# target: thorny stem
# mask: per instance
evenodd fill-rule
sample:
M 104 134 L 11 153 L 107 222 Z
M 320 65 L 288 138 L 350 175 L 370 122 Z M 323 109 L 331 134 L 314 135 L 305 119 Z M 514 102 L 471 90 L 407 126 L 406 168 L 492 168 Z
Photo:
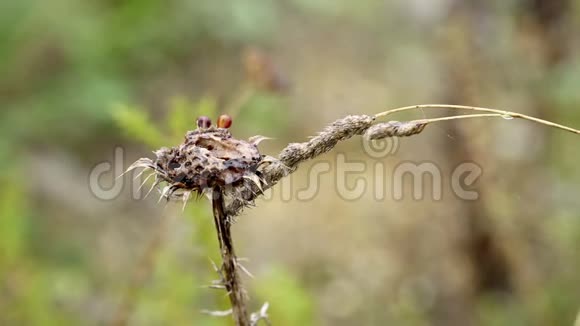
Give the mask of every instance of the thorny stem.
M 520 113 L 502 110 L 493 109 L 481 107 L 476 107 L 459 105 L 439 104 L 425 104 L 421 105 L 416 105 L 403 107 L 390 110 L 379 113 L 374 116 L 377 118 L 382 117 L 399 112 L 418 109 L 427 109 L 434 108 L 453 109 L 468 110 L 494 113 L 503 116 L 523 119 L 531 121 L 548 126 L 564 130 L 576 134 L 580 134 L 580 130 L 579 130 L 555 123 L 541 119 L 526 115 Z
M 220 248 L 220 252 L 222 259 L 221 275 L 223 284 L 228 292 L 232 308 L 232 316 L 237 326 L 249 326 L 250 322 L 247 311 L 246 304 L 246 298 L 237 269 L 237 263 L 231 233 L 231 224 L 224 210 L 224 206 L 223 193 L 219 187 L 215 187 L 212 192 L 212 203 L 214 219 Z

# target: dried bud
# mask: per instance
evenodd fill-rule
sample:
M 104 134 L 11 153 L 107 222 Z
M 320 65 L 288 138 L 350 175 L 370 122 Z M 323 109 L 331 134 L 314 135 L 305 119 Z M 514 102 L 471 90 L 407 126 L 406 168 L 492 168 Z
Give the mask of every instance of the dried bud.
M 197 118 L 197 127 L 202 129 L 206 129 L 210 127 L 211 125 L 211 120 L 209 117 L 205 116 L 201 116 Z
M 225 114 L 223 114 L 219 116 L 217 123 L 218 128 L 223 128 L 227 129 L 231 127 L 232 123 L 232 119 L 229 115 Z

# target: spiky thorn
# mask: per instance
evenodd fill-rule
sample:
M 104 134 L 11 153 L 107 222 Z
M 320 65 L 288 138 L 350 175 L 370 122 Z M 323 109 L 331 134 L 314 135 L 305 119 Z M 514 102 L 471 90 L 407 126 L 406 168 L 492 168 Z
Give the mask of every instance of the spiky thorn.
M 240 269 L 242 271 L 248 276 L 253 279 L 254 277 L 252 273 L 250 272 L 249 271 L 246 267 L 241 264 L 239 259 L 236 259 L 236 263 L 237 265 Z
M 260 310 L 251 314 L 250 321 L 250 325 L 252 326 L 256 326 L 260 320 L 264 320 L 267 325 L 271 325 L 267 311 L 269 307 L 269 303 L 265 302 L 262 306 Z
M 203 288 L 218 289 L 222 289 L 222 290 L 226 289 L 225 285 L 224 284 L 224 278 L 221 270 L 211 258 L 209 258 L 209 260 L 211 264 L 214 271 L 218 274 L 219 278 L 219 280 L 213 280 L 210 285 L 202 286 Z
M 157 176 L 159 175 L 155 174 L 155 177 L 153 182 L 151 186 L 143 198 L 147 198 L 151 192 L 155 189 L 157 189 L 157 186 L 164 180 L 161 178 Z M 145 180 L 141 186 L 140 185 L 139 192 L 143 186 L 147 180 Z
M 233 309 L 230 309 L 222 311 L 214 310 L 215 311 L 209 310 L 201 310 L 201 313 L 216 317 L 224 317 L 228 316 L 232 314 Z
M 220 290 L 224 290 L 225 288 L 225 286 L 221 284 L 212 284 L 210 285 L 206 285 L 201 287 L 204 288 Z M 215 282 L 217 281 L 212 281 L 212 283 Z M 218 281 L 216 282 L 220 282 L 220 283 L 222 282 Z
M 143 181 L 140 185 L 137 191 L 138 192 L 140 192 L 142 188 L 143 188 L 146 183 L 150 178 L 151 177 L 155 175 L 154 171 L 153 173 L 149 174 Z
M 183 194 L 183 199 L 182 197 L 183 203 L 182 211 L 185 211 L 186 206 L 188 201 L 191 196 L 192 191 L 185 191 Z
M 220 269 L 214 261 L 210 258 L 208 258 L 211 264 L 213 270 L 217 273 L 220 278 L 222 278 L 221 271 Z

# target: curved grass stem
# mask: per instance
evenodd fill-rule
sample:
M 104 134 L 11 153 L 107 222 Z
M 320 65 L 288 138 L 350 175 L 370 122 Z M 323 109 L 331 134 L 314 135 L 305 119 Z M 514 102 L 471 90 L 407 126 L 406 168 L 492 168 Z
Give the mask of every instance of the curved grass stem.
M 577 134 L 580 134 L 580 130 L 569 127 L 541 119 L 515 112 L 479 107 L 444 104 L 424 104 L 422 105 L 416 105 L 397 108 L 382 112 L 375 115 L 375 118 L 385 117 L 385 116 L 400 112 L 419 109 L 448 109 L 467 110 L 492 113 L 505 118 L 517 118 L 527 120 L 544 125 Z

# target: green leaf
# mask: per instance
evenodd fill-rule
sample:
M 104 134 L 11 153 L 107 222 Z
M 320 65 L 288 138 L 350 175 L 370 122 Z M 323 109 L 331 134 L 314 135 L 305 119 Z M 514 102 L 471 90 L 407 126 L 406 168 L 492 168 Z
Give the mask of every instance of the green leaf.
M 113 111 L 113 118 L 119 126 L 127 135 L 152 147 L 157 148 L 162 146 L 167 143 L 166 139 L 164 136 L 151 121 L 147 113 L 143 110 L 122 105 L 117 105 Z

